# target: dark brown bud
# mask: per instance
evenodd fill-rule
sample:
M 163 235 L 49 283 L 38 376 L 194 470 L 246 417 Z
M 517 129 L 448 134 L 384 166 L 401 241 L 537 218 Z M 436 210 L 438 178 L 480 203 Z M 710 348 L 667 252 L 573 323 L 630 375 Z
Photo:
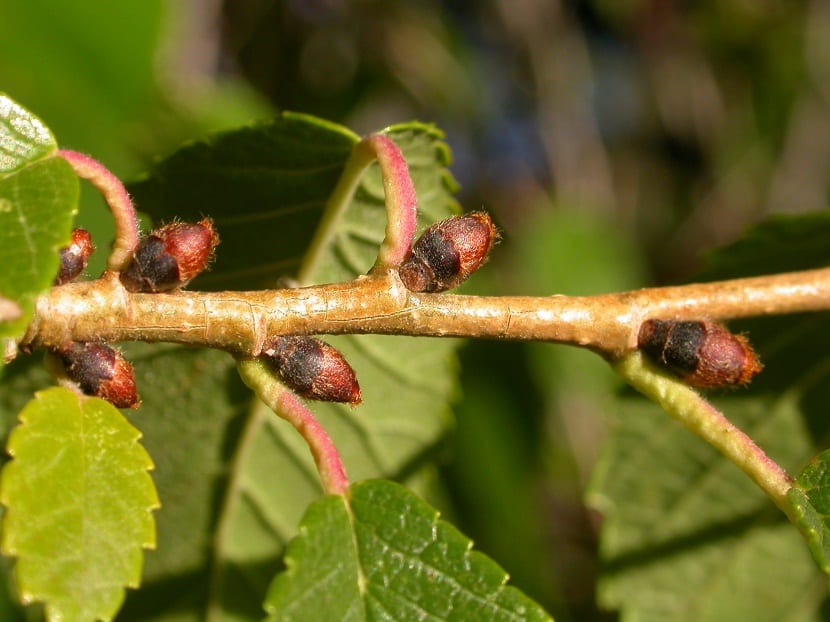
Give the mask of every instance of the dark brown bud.
M 77 384 L 85 394 L 105 399 L 118 408 L 136 408 L 139 404 L 133 370 L 131 365 L 118 350 L 106 344 L 89 342 L 85 343 L 71 342 L 62 347 L 57 353 L 63 363 L 67 376 Z
M 82 273 L 86 268 L 89 258 L 95 249 L 90 234 L 87 230 L 80 228 L 76 228 L 72 230 L 70 244 L 59 251 L 60 255 L 60 265 L 59 272 L 54 282 L 55 285 L 60 285 L 72 281 Z
M 128 268 L 121 275 L 121 281 L 128 290 L 135 292 L 160 292 L 173 290 L 184 286 L 207 267 L 219 242 L 218 236 L 213 229 L 212 221 L 206 218 L 197 223 L 189 223 L 175 222 L 161 227 L 153 231 L 141 241 Z
M 702 388 L 726 387 L 746 384 L 762 369 L 762 365 L 746 338 L 732 333 L 719 323 L 707 321 L 646 320 L 641 326 L 638 337 L 638 347 L 656 363 L 673 372 L 690 385 Z
M 355 372 L 337 349 L 318 339 L 306 336 L 279 336 L 272 339 L 263 350 L 262 355 L 275 369 L 281 378 L 293 391 L 306 398 L 317 400 L 349 403 L 353 406 L 362 403 L 362 396 Z
M 399 267 L 399 275 L 406 288 L 415 292 L 442 292 L 457 287 L 475 271 L 484 264 L 493 245 L 498 238 L 498 234 L 488 214 L 480 211 L 451 218 L 433 225 L 426 229 L 414 245 L 411 253 Z

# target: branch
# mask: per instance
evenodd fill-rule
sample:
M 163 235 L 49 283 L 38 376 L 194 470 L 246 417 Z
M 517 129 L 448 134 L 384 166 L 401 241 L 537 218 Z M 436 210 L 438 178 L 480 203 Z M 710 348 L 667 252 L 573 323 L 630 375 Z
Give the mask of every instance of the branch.
M 286 334 L 384 334 L 447 337 L 469 337 L 558 342 L 586 347 L 612 359 L 636 347 L 637 333 L 644 319 L 724 319 L 830 309 L 830 268 L 684 286 L 645 289 L 597 296 L 497 297 L 409 293 L 393 270 L 341 283 L 295 289 L 236 292 L 179 292 L 167 294 L 130 294 L 115 279 L 66 284 L 37 299 L 35 314 L 22 345 L 54 347 L 68 341 L 135 341 L 183 343 L 223 349 L 239 355 L 257 356 L 267 336 Z

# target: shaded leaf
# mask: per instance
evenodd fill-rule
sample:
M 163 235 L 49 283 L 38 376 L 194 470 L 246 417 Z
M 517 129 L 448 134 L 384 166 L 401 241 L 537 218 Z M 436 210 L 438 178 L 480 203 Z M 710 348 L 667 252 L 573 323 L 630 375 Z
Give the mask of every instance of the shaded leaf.
M 644 620 L 736 620 L 818 620 L 826 603 L 826 581 L 811 562 L 803 540 L 785 518 L 736 467 L 650 404 L 628 397 L 619 402 L 612 436 L 598 468 L 588 497 L 605 516 L 601 537 L 601 554 L 605 567 L 598 594 L 602 605 L 621 609 L 624 615 Z M 731 328 L 746 330 L 766 367 L 749 388 L 728 398 L 713 398 L 713 402 L 768 453 L 771 458 L 787 469 L 800 468 L 823 442 L 830 427 L 826 414 L 830 318 L 826 312 L 737 322 Z M 780 218 L 749 231 L 746 238 L 714 254 L 714 265 L 704 276 L 708 279 L 734 277 L 749 273 L 815 268 L 830 263 L 830 249 L 814 242 L 826 235 L 827 215 Z M 802 505 L 807 521 L 812 515 L 805 492 L 796 490 L 790 499 Z
M 364 404 L 353 410 L 343 405 L 314 403 L 313 410 L 336 443 L 352 480 L 374 477 L 402 478 L 417 468 L 448 427 L 449 404 L 456 379 L 453 354 L 458 340 L 433 340 L 368 335 L 324 338 L 340 350 L 356 371 L 363 391 Z M 232 607 L 256 615 L 251 601 L 270 580 L 278 566 L 253 563 L 267 555 L 276 560 L 307 505 L 320 494 L 316 471 L 304 442 L 291 427 L 260 405 L 255 410 L 238 457 L 237 469 L 218 541 L 225 567 L 219 575 L 219 599 L 238 601 L 245 594 L 249 604 Z M 383 191 L 377 167 L 368 172 L 334 239 L 333 247 L 326 250 L 313 277 L 316 282 L 332 282 L 351 278 L 372 266 L 385 226 Z M 448 216 L 455 205 L 448 191 L 453 186 L 444 167 L 447 162 L 446 148 L 436 130 L 417 124 L 395 128 L 390 132 L 406 156 L 416 185 L 423 224 Z
M 222 241 L 212 270 L 196 279 L 190 289 L 248 289 L 274 285 L 277 278 L 294 272 L 319 220 L 324 204 L 335 184 L 357 137 L 344 128 L 303 115 L 283 113 L 272 122 L 218 134 L 185 147 L 157 165 L 147 179 L 129 186 L 139 208 L 157 219 L 195 221 L 206 215 L 211 216 Z
M 266 601 L 270 621 L 309 620 L 488 620 L 551 620 L 545 612 L 515 588 L 505 585 L 508 577 L 500 567 L 484 555 L 471 549 L 472 543 L 452 526 L 438 518 L 438 512 L 405 488 L 388 481 L 366 481 L 351 486 L 349 497 L 327 496 L 314 503 L 303 518 L 299 536 L 290 543 L 286 556 L 288 570 L 273 582 Z
M 344 128 L 301 115 L 283 114 L 273 122 L 224 134 L 185 148 L 161 164 L 146 180 L 131 187 L 141 207 L 157 219 L 213 217 L 222 240 L 213 270 L 192 286 L 245 288 L 272 283 L 280 276 L 295 272 L 356 138 Z M 355 410 L 336 404 L 314 404 L 313 409 L 340 449 L 351 478 L 402 477 L 415 470 L 448 427 L 448 405 L 455 379 L 453 353 L 458 341 L 376 336 L 324 338 L 341 351 L 357 372 L 365 402 Z M 256 405 L 246 426 L 234 460 L 229 489 L 221 500 L 221 515 L 216 539 L 213 601 L 206 604 L 210 620 L 249 619 L 260 614 L 263 593 L 278 568 L 284 544 L 293 535 L 304 510 L 321 492 L 307 447 L 294 430 L 261 405 Z M 347 280 L 371 268 L 385 229 L 384 193 L 376 165 L 367 172 L 324 257 L 319 258 L 315 282 Z M 455 185 L 445 168 L 450 156 L 439 132 L 428 125 L 408 124 L 389 130 L 408 160 L 418 193 L 422 226 L 451 214 L 457 208 L 451 194 Z M 163 393 L 173 394 L 177 380 L 158 373 L 154 387 Z M 200 531 L 190 535 L 194 540 L 203 538 Z
M 597 593 L 602 607 L 618 609 L 640 620 L 817 620 L 825 596 L 825 580 L 818 574 L 797 531 L 746 476 L 705 443 L 688 432 L 653 405 L 635 398 L 620 402 L 613 439 L 598 468 L 588 500 L 604 514 L 600 553 L 605 565 Z M 796 398 L 789 396 L 779 399 L 728 399 L 717 403 L 731 419 L 782 464 L 793 465 L 811 448 L 803 427 L 798 434 L 800 415 Z M 801 603 L 796 617 L 791 610 L 794 601 Z
M 799 515 L 798 525 L 807 540 L 814 558 L 825 574 L 830 575 L 830 485 L 830 470 L 828 463 L 830 459 L 830 451 L 825 451 L 815 457 L 799 475 L 794 488 L 789 491 L 788 498 Z
M 124 600 L 124 587 L 137 587 L 141 577 L 142 549 L 155 546 L 155 528 L 151 511 L 159 504 L 148 470 L 153 467 L 148 455 L 137 442 L 140 435 L 112 405 L 100 399 L 81 397 L 61 387 L 42 391 L 20 412 L 20 424 L 9 437 L 8 450 L 13 459 L 4 466 L 0 483 L 0 499 L 7 510 L 3 516 L 2 553 L 17 558 L 15 573 L 23 602 L 45 602 L 48 620 L 110 620 Z
M 157 547 L 145 555 L 145 564 L 141 590 L 130 592 L 118 618 L 119 622 L 156 620 L 201 621 L 205 619 L 205 607 L 211 587 L 211 569 L 214 538 L 227 484 L 228 465 L 239 440 L 241 423 L 252 399 L 236 373 L 233 359 L 227 353 L 165 344 L 126 344 L 123 351 L 133 364 L 143 400 L 135 422 L 143 432 L 142 442 L 156 463 L 153 475 L 163 507 L 156 513 Z M 264 588 L 257 597 L 260 603 Z
M 272 122 L 223 133 L 185 147 L 162 162 L 144 180 L 129 186 L 138 206 L 158 220 L 197 220 L 206 215 L 211 216 L 222 241 L 212 270 L 196 279 L 190 289 L 237 289 L 273 287 L 278 278 L 295 274 L 316 228 L 326 202 L 358 137 L 343 127 L 304 115 L 284 112 Z M 366 176 L 327 256 L 319 277 L 329 281 L 349 279 L 369 269 L 384 231 L 383 191 L 377 167 Z M 404 151 L 419 195 L 420 221 L 422 225 L 448 215 L 454 183 L 443 167 L 449 163 L 449 155 L 440 133 L 431 126 L 415 123 L 391 128 L 391 135 Z

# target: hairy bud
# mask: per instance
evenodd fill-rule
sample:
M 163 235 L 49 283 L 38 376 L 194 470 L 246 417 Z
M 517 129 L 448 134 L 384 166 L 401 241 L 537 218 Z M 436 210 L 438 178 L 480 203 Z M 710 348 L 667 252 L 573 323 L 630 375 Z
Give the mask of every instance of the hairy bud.
M 638 347 L 656 363 L 673 372 L 690 385 L 703 388 L 730 387 L 748 383 L 763 367 L 745 336 L 733 334 L 720 323 L 705 321 L 646 320 L 641 326 L 638 337 Z
M 349 403 L 353 406 L 362 403 L 362 396 L 355 372 L 338 350 L 318 339 L 306 336 L 279 336 L 274 338 L 263 348 L 262 355 L 274 368 L 282 379 L 293 391 L 306 398 L 317 400 Z
M 87 230 L 80 228 L 74 228 L 71 233 L 71 240 L 69 245 L 60 249 L 60 265 L 59 272 L 54 282 L 55 285 L 60 285 L 72 281 L 82 273 L 86 268 L 90 256 L 95 250 L 90 234 Z
M 128 268 L 121 275 L 121 281 L 130 292 L 161 292 L 173 290 L 184 286 L 207 267 L 219 242 L 210 219 L 205 218 L 197 223 L 174 222 L 154 230 L 141 241 Z
M 85 394 L 102 398 L 120 408 L 136 408 L 139 404 L 133 369 L 131 365 L 118 350 L 106 344 L 89 342 L 85 343 L 71 342 L 62 347 L 57 353 L 63 363 L 67 376 L 78 385 Z
M 426 229 L 414 245 L 411 253 L 399 267 L 399 275 L 406 288 L 415 292 L 442 292 L 457 287 L 475 271 L 484 264 L 493 245 L 499 236 L 489 216 L 483 212 L 474 212 L 466 215 L 453 217 L 433 225 Z

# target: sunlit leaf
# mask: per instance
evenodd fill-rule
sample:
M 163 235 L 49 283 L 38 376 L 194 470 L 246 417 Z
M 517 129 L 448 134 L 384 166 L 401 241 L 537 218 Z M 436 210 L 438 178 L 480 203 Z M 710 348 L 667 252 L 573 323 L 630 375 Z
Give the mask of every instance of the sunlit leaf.
M 13 459 L 4 466 L 0 483 L 0 499 L 5 507 L 2 526 L 2 553 L 17 558 L 15 574 L 23 602 L 45 602 L 48 620 L 90 621 L 112 619 L 124 599 L 124 587 L 137 587 L 140 581 L 143 555 L 141 549 L 155 546 L 155 527 L 151 511 L 159 505 L 155 490 L 147 471 L 153 467 L 148 455 L 137 442 L 140 435 L 111 404 L 99 399 L 82 397 L 64 388 L 43 390 L 20 412 L 20 425 L 11 433 L 7 449 Z
M 300 526 L 300 534 L 289 546 L 286 555 L 287 570 L 271 586 L 266 603 L 270 622 L 296 620 L 410 620 L 425 619 L 437 621 L 485 620 L 492 622 L 503 620 L 551 620 L 546 613 L 518 590 L 506 585 L 507 576 L 497 564 L 472 548 L 472 542 L 443 520 L 439 520 L 437 512 L 407 489 L 388 481 L 370 481 L 355 484 L 347 497 L 327 496 L 311 505 Z
M 50 286 L 58 269 L 58 249 L 68 242 L 72 221 L 77 205 L 79 189 L 78 181 L 70 166 L 60 158 L 49 157 L 56 149 L 54 138 L 40 120 L 4 95 L 0 95 L 0 267 L 0 296 L 6 305 L 15 304 L 20 310 L 19 318 L 5 321 L 0 316 L 0 339 L 19 337 L 29 322 L 35 297 Z
M 24 167 L 53 153 L 57 148 L 57 144 L 51 132 L 42 121 L 4 94 L 0 93 L 0 177 L 4 177 L 14 171 Z

